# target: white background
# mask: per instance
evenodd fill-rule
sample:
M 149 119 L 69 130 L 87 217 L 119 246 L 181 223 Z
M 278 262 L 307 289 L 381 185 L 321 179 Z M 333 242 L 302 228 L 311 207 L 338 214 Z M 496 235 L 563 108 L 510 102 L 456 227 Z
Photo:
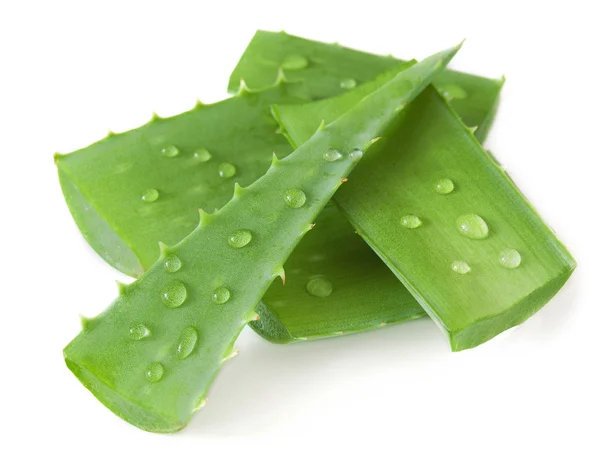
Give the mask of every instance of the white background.
M 105 2 L 3 2 L 0 8 L 0 241 L 2 248 L 0 315 L 0 464 L 16 464 L 162 464 L 426 464 L 599 465 L 599 282 L 598 202 L 600 198 L 598 49 L 600 38 L 592 1 L 547 2 L 426 1 L 360 2 L 265 1 L 140 4 Z M 273 346 L 246 329 L 238 342 L 241 354 L 224 368 L 211 390 L 208 405 L 181 434 L 160 435 L 143 432 L 122 421 L 96 401 L 67 370 L 60 351 L 79 331 L 79 314 L 96 315 L 117 295 L 114 280 L 124 278 L 97 258 L 80 236 L 63 201 L 52 159 L 53 151 L 66 152 L 102 138 L 110 127 L 117 132 L 143 124 L 152 114 L 172 115 L 190 108 L 198 96 L 207 102 L 224 98 L 228 75 L 257 28 L 277 30 L 404 58 L 421 58 L 468 38 L 452 67 L 493 77 L 507 76 L 500 111 L 487 145 L 502 160 L 515 180 L 580 262 L 573 278 L 551 303 L 525 324 L 476 349 L 454 354 L 434 324 L 425 319 L 368 333 L 290 346 Z

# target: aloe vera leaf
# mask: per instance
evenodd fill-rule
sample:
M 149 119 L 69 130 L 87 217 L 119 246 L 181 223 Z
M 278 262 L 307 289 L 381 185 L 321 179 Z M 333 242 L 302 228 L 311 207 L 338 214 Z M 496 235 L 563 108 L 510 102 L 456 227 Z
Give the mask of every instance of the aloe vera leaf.
M 502 169 L 481 146 L 472 133 L 433 88 L 428 88 L 402 113 L 398 126 L 388 133 L 353 175 L 351 182 L 337 193 L 334 200 L 359 233 L 390 268 L 448 336 L 454 351 L 471 348 L 524 321 L 540 309 L 561 288 L 576 266 L 573 258 Z M 311 123 L 311 109 L 323 117 L 324 105 L 316 103 L 303 106 L 277 107 L 277 114 L 286 127 L 289 137 L 300 143 L 311 132 L 306 130 Z M 441 179 L 451 179 L 455 188 L 448 194 L 436 193 L 436 182 Z M 405 215 L 416 215 L 422 223 L 414 228 L 406 228 L 402 222 Z M 464 215 L 477 214 L 483 221 L 471 216 L 462 221 Z
M 235 97 L 210 105 L 200 105 L 188 112 L 166 119 L 155 117 L 145 126 L 120 134 L 111 134 L 95 144 L 72 153 L 55 157 L 62 189 L 71 213 L 87 241 L 110 265 L 131 276 L 138 276 L 155 262 L 159 255 L 158 240 L 174 244 L 189 234 L 197 225 L 198 207 L 208 212 L 221 207 L 231 198 L 234 183 L 251 184 L 268 169 L 273 151 L 283 157 L 292 150 L 284 137 L 276 133 L 277 125 L 270 116 L 269 105 L 275 102 L 301 102 L 292 95 L 295 86 L 278 80 L 277 85 L 259 92 L 245 90 Z M 144 193 L 153 188 L 159 197 L 152 202 L 143 202 Z M 236 174 L 225 173 L 218 175 L 223 163 L 232 164 Z
M 404 71 L 330 124 L 322 124 L 311 138 L 281 162 L 276 157 L 266 174 L 246 188 L 236 187 L 233 198 L 219 211 L 211 215 L 202 213 L 199 225 L 189 236 L 173 247 L 163 247 L 161 259 L 131 285 L 123 285 L 117 298 L 104 313 L 86 322 L 82 331 L 64 350 L 67 366 L 97 398 L 116 414 L 142 429 L 158 432 L 176 431 L 184 427 L 196 409 L 204 402 L 208 388 L 224 361 L 231 357 L 233 344 L 242 328 L 256 315 L 254 311 L 261 297 L 275 277 L 284 275 L 282 265 L 304 234 L 311 229 L 312 222 L 360 158 L 348 155 L 356 146 L 365 150 L 413 98 L 417 96 L 460 48 L 456 47 L 432 56 Z M 289 189 L 300 189 L 306 194 L 306 201 L 296 209 L 286 205 L 285 196 Z
M 230 77 L 229 88 L 230 92 L 237 92 L 241 78 L 252 88 L 264 87 L 271 83 L 281 67 L 290 79 L 302 83 L 304 87 L 303 95 L 310 100 L 328 98 L 344 92 L 349 88 L 370 81 L 380 74 L 395 68 L 404 61 L 390 56 L 381 56 L 358 51 L 335 44 L 329 44 L 310 40 L 280 32 L 271 32 L 258 30 L 252 39 Z M 481 141 L 485 139 L 495 112 L 500 93 L 504 80 L 495 80 L 446 69 L 435 78 L 434 84 L 450 101 L 467 126 L 477 128 L 476 135 Z
M 406 321 L 426 316 L 425 311 L 372 250 L 365 243 L 339 211 L 335 205 L 329 204 L 318 216 L 315 230 L 301 241 L 285 264 L 286 274 L 286 285 L 276 280 L 263 297 L 261 307 L 258 312 L 262 318 L 248 324 L 259 334 L 270 341 L 277 343 L 288 343 L 294 341 L 327 337 L 373 329 L 389 324 Z M 309 283 L 331 287 L 311 293 L 306 290 Z

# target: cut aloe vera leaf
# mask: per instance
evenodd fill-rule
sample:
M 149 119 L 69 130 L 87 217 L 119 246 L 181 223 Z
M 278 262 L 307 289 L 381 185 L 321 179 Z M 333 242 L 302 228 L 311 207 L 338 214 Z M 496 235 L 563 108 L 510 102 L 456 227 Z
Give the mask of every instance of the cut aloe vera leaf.
M 159 258 L 158 240 L 174 244 L 189 234 L 196 227 L 199 207 L 209 212 L 224 205 L 231 197 L 234 183 L 249 184 L 265 173 L 270 164 L 273 150 L 282 158 L 292 150 L 284 137 L 276 133 L 277 125 L 270 116 L 269 105 L 275 102 L 300 102 L 291 90 L 297 85 L 280 82 L 275 86 L 258 93 L 245 90 L 235 97 L 210 105 L 200 105 L 188 112 L 169 118 L 154 118 L 145 126 L 120 134 L 111 134 L 104 139 L 86 148 L 55 158 L 64 195 L 70 210 L 86 240 L 112 266 L 131 276 L 138 276 Z
M 260 320 L 250 322 L 250 326 L 263 337 L 275 343 L 287 343 L 300 340 L 321 338 L 373 329 L 390 324 L 427 316 L 424 310 L 394 275 L 357 234 L 335 205 L 330 204 L 323 210 L 316 221 L 315 229 L 301 241 L 285 264 L 286 274 L 286 284 L 275 281 L 264 296 L 259 310 Z
M 303 83 L 303 96 L 311 100 L 317 100 L 334 96 L 373 79 L 377 76 L 396 67 L 404 61 L 390 56 L 380 56 L 343 47 L 337 44 L 329 44 L 310 40 L 280 32 L 257 31 L 230 77 L 229 88 L 230 92 L 236 92 L 242 78 L 253 88 L 265 87 L 274 81 L 279 69 L 283 69 L 289 79 Z M 434 84 L 443 95 L 447 97 L 467 126 L 477 128 L 475 135 L 482 141 L 485 139 L 494 117 L 500 93 L 504 80 L 495 80 L 446 69 L 435 79 Z
M 540 309 L 562 286 L 575 268 L 575 261 L 501 168 L 480 145 L 471 132 L 433 88 L 429 88 L 403 112 L 398 125 L 386 135 L 334 199 L 358 232 L 396 275 L 448 336 L 453 350 L 457 351 L 477 346 L 509 328 L 521 323 Z M 324 108 L 315 103 L 304 106 L 277 107 L 277 112 L 289 135 L 299 144 L 309 132 L 311 109 L 322 118 Z
M 279 162 L 276 157 L 266 174 L 246 188 L 236 186 L 233 198 L 217 213 L 210 215 L 201 213 L 199 226 L 180 243 L 172 247 L 163 246 L 161 259 L 132 284 L 121 286 L 119 296 L 104 313 L 85 322 L 84 329 L 63 351 L 67 365 L 86 387 L 113 412 L 132 424 L 149 431 L 170 432 L 182 429 L 197 409 L 204 404 L 209 386 L 224 362 L 232 356 L 233 343 L 246 323 L 256 316 L 254 310 L 270 284 L 278 275 L 284 278 L 283 263 L 345 178 L 361 158 L 350 156 L 355 147 L 365 150 L 371 145 L 373 137 L 383 132 L 412 99 L 424 89 L 457 51 L 457 47 L 432 56 L 399 74 L 330 124 L 323 123 L 312 137 L 289 156 Z M 301 205 L 291 206 L 286 199 L 292 189 L 307 196 Z

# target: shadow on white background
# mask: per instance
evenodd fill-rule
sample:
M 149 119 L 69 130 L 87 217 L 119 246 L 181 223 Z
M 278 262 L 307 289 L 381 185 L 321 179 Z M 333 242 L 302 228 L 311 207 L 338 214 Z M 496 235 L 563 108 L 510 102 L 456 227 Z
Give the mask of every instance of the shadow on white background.
M 415 371 L 415 366 L 428 366 L 443 359 L 456 362 L 464 358 L 480 356 L 485 359 L 484 352 L 522 345 L 540 344 L 556 339 L 559 332 L 572 318 L 579 287 L 579 277 L 577 273 L 551 302 L 523 325 L 509 330 L 479 348 L 459 353 L 452 353 L 443 334 L 428 317 L 367 332 L 320 340 L 284 345 L 270 344 L 246 327 L 237 343 L 241 354 L 224 367 L 211 388 L 207 405 L 197 413 L 186 429 L 179 434 L 189 436 L 227 436 L 250 435 L 284 430 L 299 417 L 312 415 L 319 421 L 324 403 L 329 395 L 336 397 L 336 390 L 354 391 L 352 379 L 339 380 L 337 368 L 347 376 L 349 366 L 355 366 L 354 376 L 360 379 L 369 377 L 373 372 L 389 371 L 393 375 L 390 383 L 398 383 L 398 398 L 389 402 L 403 404 L 412 393 L 403 393 L 401 383 L 405 372 L 409 375 Z M 368 394 L 355 393 L 357 405 L 362 404 L 370 397 L 378 397 L 378 384 L 370 384 Z M 317 394 L 314 408 L 310 407 L 313 394 Z M 356 406 L 348 406 L 348 410 L 353 410 Z

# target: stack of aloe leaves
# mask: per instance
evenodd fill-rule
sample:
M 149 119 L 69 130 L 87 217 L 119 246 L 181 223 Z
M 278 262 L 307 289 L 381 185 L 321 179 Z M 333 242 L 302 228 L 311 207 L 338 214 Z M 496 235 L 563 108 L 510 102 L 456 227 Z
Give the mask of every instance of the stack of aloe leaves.
M 229 90 L 236 96 L 168 118 L 153 117 L 145 126 L 122 133 L 112 134 L 84 149 L 55 157 L 62 189 L 72 215 L 88 243 L 107 263 L 138 280 L 128 285 L 120 284 L 118 298 L 98 317 L 83 319 L 83 331 L 63 350 L 67 366 L 98 399 L 121 418 L 147 431 L 166 432 L 181 430 L 206 400 L 207 391 L 223 363 L 234 355 L 233 343 L 247 323 L 266 340 L 283 343 L 337 336 L 430 316 L 447 336 L 454 351 L 475 347 L 532 316 L 560 289 L 575 268 L 575 261 L 496 161 L 481 147 L 495 115 L 503 82 L 446 69 L 460 45 L 416 62 L 374 55 L 284 34 L 258 31 L 230 77 Z

